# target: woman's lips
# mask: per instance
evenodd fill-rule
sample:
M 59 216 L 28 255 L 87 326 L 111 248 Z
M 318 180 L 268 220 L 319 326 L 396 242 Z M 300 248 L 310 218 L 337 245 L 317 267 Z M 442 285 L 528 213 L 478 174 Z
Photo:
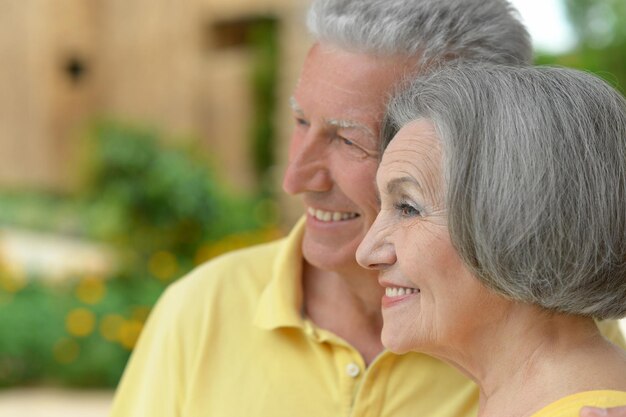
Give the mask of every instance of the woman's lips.
M 403 287 L 385 286 L 385 295 L 382 297 L 381 304 L 383 308 L 387 308 L 400 303 L 411 298 L 418 296 L 420 292 L 420 288 Z

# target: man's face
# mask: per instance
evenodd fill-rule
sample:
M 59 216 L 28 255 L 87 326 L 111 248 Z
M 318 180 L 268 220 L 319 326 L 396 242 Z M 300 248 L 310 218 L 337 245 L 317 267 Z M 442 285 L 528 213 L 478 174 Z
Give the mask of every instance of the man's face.
M 295 124 L 289 151 L 289 162 L 283 181 L 283 189 L 289 194 L 301 194 L 307 210 L 307 217 L 303 248 L 304 258 L 311 264 L 324 270 L 347 272 L 361 270 L 355 259 L 356 249 L 377 215 L 379 205 L 375 191 L 375 176 L 379 155 L 379 127 L 391 89 L 407 68 L 405 60 L 390 58 L 383 59 L 361 54 L 347 52 L 330 46 L 317 44 L 309 52 L 292 99 L 292 107 Z

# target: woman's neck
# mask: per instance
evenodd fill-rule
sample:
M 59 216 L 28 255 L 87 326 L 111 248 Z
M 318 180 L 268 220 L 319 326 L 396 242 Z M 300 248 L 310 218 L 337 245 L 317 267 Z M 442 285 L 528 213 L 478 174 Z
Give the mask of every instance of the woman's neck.
M 480 389 L 479 417 L 507 416 L 512 417 L 525 417 L 560 398 L 579 392 L 597 389 L 609 389 L 626 390 L 626 355 L 602 337 L 592 319 L 578 316 L 548 313 L 544 310 L 533 306 L 512 302 L 511 308 L 498 323 L 477 330 L 470 340 L 466 340 L 456 347 L 452 345 L 440 357 L 457 366 L 478 384 Z

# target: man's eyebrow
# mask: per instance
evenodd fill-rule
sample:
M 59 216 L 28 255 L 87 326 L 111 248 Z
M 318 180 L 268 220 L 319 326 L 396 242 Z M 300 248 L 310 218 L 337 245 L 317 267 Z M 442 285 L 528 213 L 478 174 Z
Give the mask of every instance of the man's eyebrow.
M 347 129 L 357 129 L 363 131 L 373 138 L 376 138 L 376 136 L 372 130 L 367 126 L 361 123 L 349 120 L 337 119 L 329 119 L 325 120 L 326 124 L 340 128 Z
M 304 114 L 303 110 L 301 108 L 294 97 L 292 95 L 289 99 L 289 104 L 291 108 L 294 112 L 299 114 L 302 115 Z
M 419 183 L 415 178 L 407 176 L 395 178 L 389 181 L 386 185 L 386 193 L 391 194 L 397 193 L 401 186 L 408 183 L 416 187 L 421 190 L 423 190 Z
M 360 130 L 364 132 L 373 139 L 377 141 L 377 135 L 367 126 L 361 123 L 354 121 L 342 119 L 325 119 L 325 124 L 339 128 L 346 129 L 355 129 Z M 289 99 L 289 104 L 293 112 L 299 115 L 304 115 L 304 112 L 296 100 L 292 95 Z

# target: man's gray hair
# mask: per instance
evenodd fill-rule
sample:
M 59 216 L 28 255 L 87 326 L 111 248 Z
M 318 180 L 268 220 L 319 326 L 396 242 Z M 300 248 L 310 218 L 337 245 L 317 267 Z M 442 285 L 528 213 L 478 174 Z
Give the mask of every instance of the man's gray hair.
M 419 65 L 431 65 L 443 61 L 451 61 L 455 59 L 478 60 L 506 64 L 529 64 L 532 60 L 532 48 L 529 35 L 517 15 L 517 11 L 505 0 L 314 0 L 309 10 L 307 24 L 310 31 L 318 41 L 332 44 L 346 50 L 384 56 L 401 55 L 419 58 Z
M 392 101 L 384 122 L 382 143 L 387 144 L 399 127 L 413 120 L 424 118 L 433 123 L 444 148 L 444 177 L 449 230 L 454 245 L 464 262 L 485 285 L 511 298 L 535 304 L 554 311 L 604 318 L 618 318 L 626 315 L 626 100 L 602 80 L 588 73 L 569 69 L 542 67 L 507 67 L 483 64 L 446 66 L 415 81 Z

